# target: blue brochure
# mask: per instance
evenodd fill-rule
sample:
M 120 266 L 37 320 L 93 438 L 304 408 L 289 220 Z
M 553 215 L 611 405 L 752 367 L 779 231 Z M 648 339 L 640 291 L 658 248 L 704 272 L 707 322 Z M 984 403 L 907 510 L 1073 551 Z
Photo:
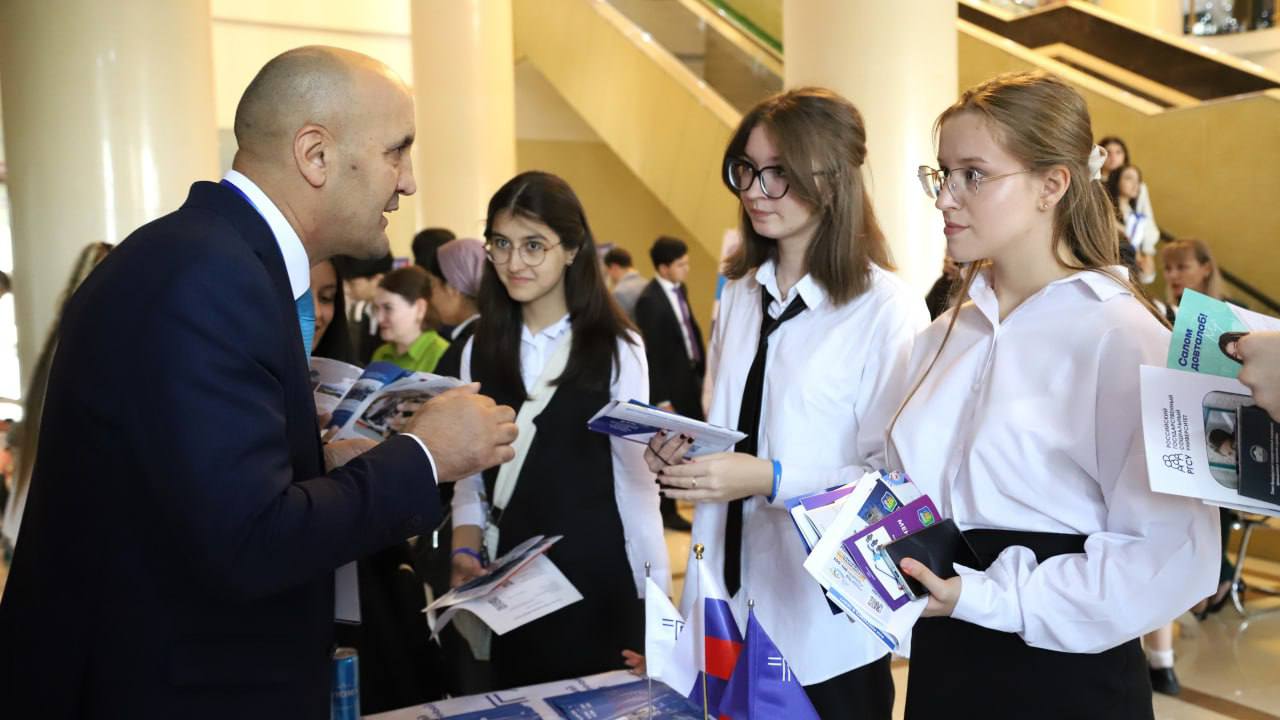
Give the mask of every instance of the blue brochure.
M 701 708 L 695 708 L 688 699 L 682 696 L 663 683 L 652 681 L 652 696 L 653 714 L 649 715 L 650 697 L 649 681 L 642 680 L 631 683 L 556 696 L 544 700 L 565 720 L 597 720 L 603 718 L 652 718 L 666 720 L 702 720 Z

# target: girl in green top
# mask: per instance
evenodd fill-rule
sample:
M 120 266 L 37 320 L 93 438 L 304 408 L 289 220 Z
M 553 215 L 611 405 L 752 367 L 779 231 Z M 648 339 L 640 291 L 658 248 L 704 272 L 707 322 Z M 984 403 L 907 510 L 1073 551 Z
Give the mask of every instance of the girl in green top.
M 376 293 L 374 309 L 380 336 L 386 342 L 373 353 L 372 360 L 390 362 L 409 371 L 432 372 L 450 344 L 434 330 L 428 329 L 429 317 L 430 275 L 419 266 L 410 266 L 392 271 L 384 276 Z

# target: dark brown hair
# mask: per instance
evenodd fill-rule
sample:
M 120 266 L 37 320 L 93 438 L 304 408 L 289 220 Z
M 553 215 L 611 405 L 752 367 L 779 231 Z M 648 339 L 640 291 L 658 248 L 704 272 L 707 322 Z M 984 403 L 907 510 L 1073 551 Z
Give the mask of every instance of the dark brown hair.
M 806 270 L 838 306 L 864 293 L 870 282 L 870 263 L 894 270 L 885 238 L 878 224 L 860 170 L 866 159 L 866 133 L 861 114 L 848 100 L 825 88 L 801 87 L 765 99 L 745 115 L 725 150 L 724 163 L 745 157 L 745 148 L 752 130 L 759 125 L 767 129 L 779 153 L 779 161 L 789 182 L 789 192 L 814 209 L 819 221 L 805 256 Z M 740 209 L 741 244 L 725 262 L 724 274 L 733 280 L 746 276 L 768 260 L 777 258 L 777 240 L 756 233 L 744 204 Z
M 555 386 L 579 380 L 606 390 L 611 378 L 607 371 L 618 366 L 618 338 L 633 342 L 627 333 L 632 327 L 605 286 L 594 240 L 579 198 L 564 180 L 547 172 L 531 171 L 516 176 L 501 187 L 489 202 L 484 237 L 492 238 L 495 219 L 506 213 L 544 224 L 555 232 L 565 250 L 577 253 L 565 272 L 564 289 L 573 335 L 569 358 L 564 372 L 554 382 Z M 523 322 L 522 305 L 510 297 L 491 263 L 486 263 L 478 298 L 481 317 L 477 322 L 472 358 L 474 377 L 520 397 L 528 396 L 520 370 L 520 340 Z
M 394 270 L 384 275 L 379 284 L 380 288 L 399 295 L 412 305 L 418 300 L 422 300 L 430 306 L 431 278 L 429 272 L 420 266 L 412 265 Z M 433 323 L 429 312 L 424 315 L 421 325 L 421 329 L 425 330 Z

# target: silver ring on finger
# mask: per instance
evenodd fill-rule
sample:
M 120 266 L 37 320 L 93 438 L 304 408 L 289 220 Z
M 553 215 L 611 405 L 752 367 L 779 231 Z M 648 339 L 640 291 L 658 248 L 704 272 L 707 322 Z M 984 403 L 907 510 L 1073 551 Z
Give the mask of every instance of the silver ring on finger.
M 696 489 L 697 487 L 697 483 L 696 478 L 691 478 L 691 488 Z

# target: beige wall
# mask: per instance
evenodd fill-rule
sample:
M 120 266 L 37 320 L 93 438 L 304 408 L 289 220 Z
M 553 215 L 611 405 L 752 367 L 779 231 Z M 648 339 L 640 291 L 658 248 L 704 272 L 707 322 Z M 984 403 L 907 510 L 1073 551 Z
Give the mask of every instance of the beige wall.
M 543 170 L 560 176 L 569 182 L 581 199 L 597 243 L 613 243 L 631 252 L 636 269 L 649 278 L 655 274 L 647 252 L 653 240 L 663 234 L 682 238 L 689 246 L 692 269 L 688 281 L 691 306 L 704 333 L 708 332 L 716 278 L 716 261 L 701 244 L 694 242 L 691 235 L 607 146 L 600 142 L 521 140 L 517 143 L 517 164 L 520 171 Z
M 367 54 L 386 63 L 411 85 L 413 81 L 409 10 L 407 0 L 365 0 L 356 4 L 345 0 L 274 0 L 267 2 L 252 0 L 211 0 L 213 59 L 217 127 L 224 131 L 232 127 L 239 98 L 259 69 L 274 56 L 293 47 L 315 44 L 338 46 Z M 387 231 L 394 256 L 411 256 L 410 246 L 416 227 L 415 202 L 403 202 L 398 211 L 390 215 Z M 234 153 L 234 137 L 229 132 L 219 132 L 221 170 L 226 170 Z
M 1280 297 L 1280 254 L 1272 250 L 1280 234 L 1280 206 L 1275 199 L 1280 186 L 1273 169 L 1274 159 L 1280 156 L 1280 90 L 1268 94 L 1206 103 L 1197 107 L 1147 114 L 1134 110 L 1121 97 L 1090 78 L 1060 66 L 1055 71 L 1075 84 L 1089 104 L 1095 136 L 1116 135 L 1124 138 L 1149 187 L 1158 225 L 1167 232 L 1184 237 L 1197 237 L 1209 243 L 1221 265 L 1273 297 Z M 986 43 L 962 32 L 959 47 L 961 88 L 968 87 L 1003 71 L 1030 69 L 1037 66 L 1005 45 Z
M 755 24 L 758 28 L 771 36 L 779 42 L 783 42 L 783 10 L 784 2 L 789 2 L 802 8 L 812 0 L 727 0 L 726 4 L 739 14 Z
M 1181 3 L 1170 0 L 1097 0 L 1097 5 L 1104 10 L 1115 14 L 1147 30 L 1156 30 L 1178 36 L 1182 35 L 1182 26 Z

